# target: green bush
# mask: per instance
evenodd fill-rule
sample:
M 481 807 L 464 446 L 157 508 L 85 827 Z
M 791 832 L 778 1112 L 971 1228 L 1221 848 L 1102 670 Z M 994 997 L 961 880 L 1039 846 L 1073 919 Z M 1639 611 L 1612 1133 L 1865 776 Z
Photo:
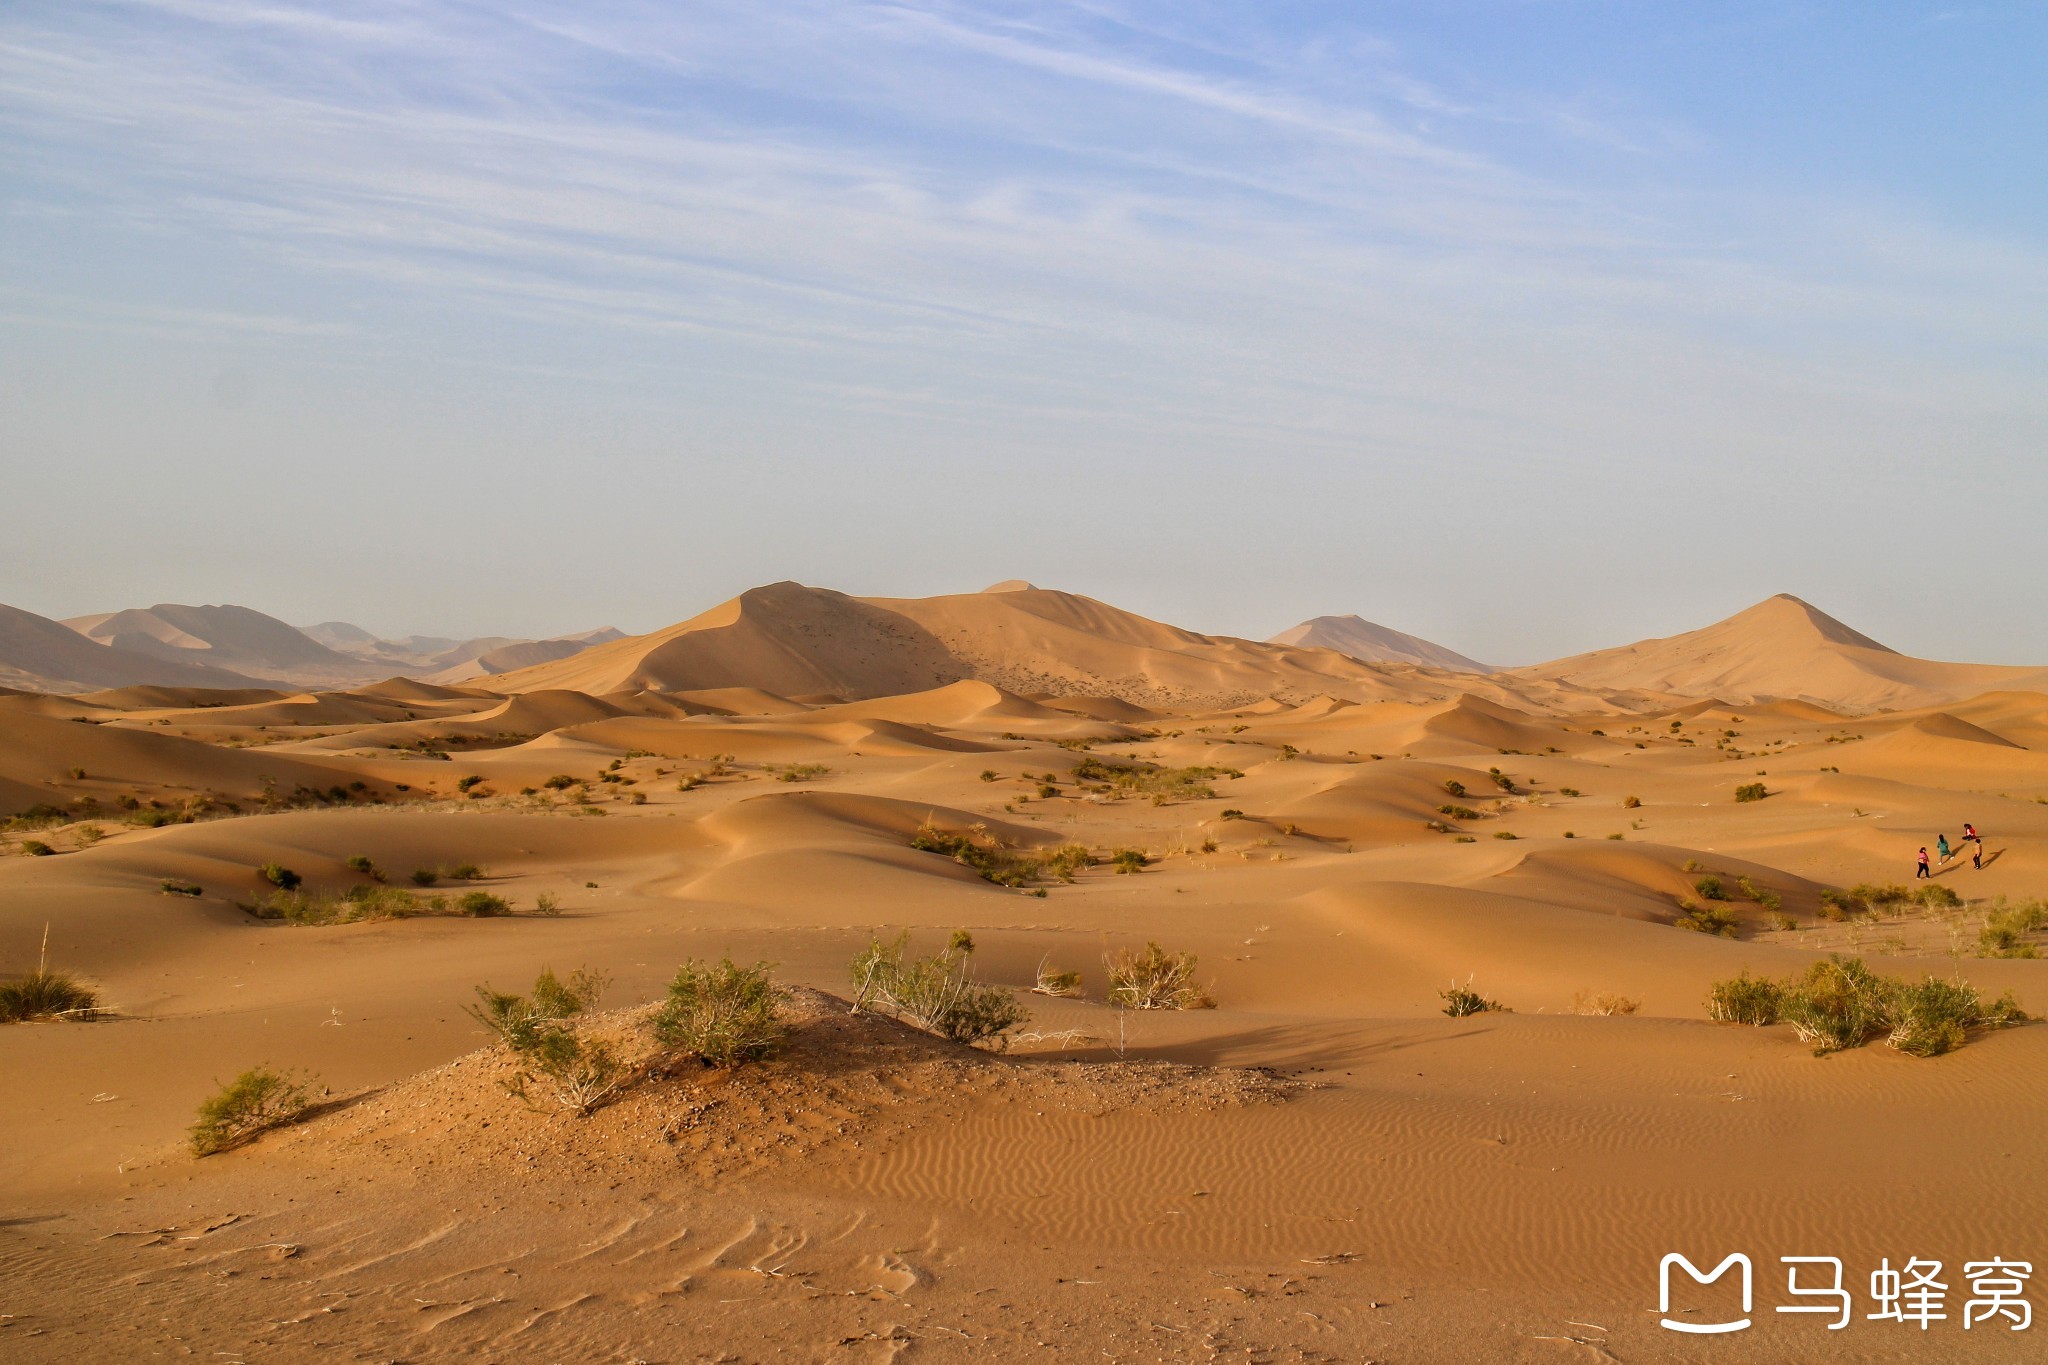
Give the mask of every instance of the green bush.
M 1142 850 L 1131 848 L 1121 848 L 1114 851 L 1110 860 L 1117 874 L 1134 874 L 1142 871 L 1151 861 Z
M 1142 953 L 1123 948 L 1106 956 L 1105 961 L 1110 986 L 1109 1003 L 1128 1009 L 1156 1010 L 1160 1009 L 1181 1010 L 1213 1008 L 1214 1000 L 1193 978 L 1198 958 L 1190 952 L 1168 952 L 1155 942 L 1148 942 Z
M 478 1002 L 466 1011 L 500 1038 L 518 1059 L 519 1068 L 504 1088 L 522 1101 L 539 1108 L 536 1090 L 557 1107 L 586 1115 L 624 1087 L 632 1073 L 606 1042 L 581 1038 L 572 1021 L 595 1005 L 609 982 L 602 975 L 579 969 L 564 983 L 550 970 L 542 970 L 530 996 L 497 993 L 486 984 L 475 987 Z
M 165 878 L 160 883 L 160 892 L 164 894 L 196 897 L 202 894 L 202 889 L 199 885 L 173 878 Z
M 1446 804 L 1438 807 L 1439 813 L 1456 820 L 1465 821 L 1476 820 L 1480 818 L 1479 812 L 1474 809 L 1465 806 L 1453 804 Z
M 1686 902 L 1681 907 L 1684 912 L 1675 922 L 1676 927 L 1692 931 L 1733 938 L 1739 935 L 1739 921 L 1734 911 L 1723 903 L 1711 902 L 1703 905 Z
M 1919 890 L 1916 898 L 1923 907 L 1936 910 L 1960 908 L 1964 903 L 1962 898 L 1949 887 L 1937 882 L 1931 882 Z
M 261 877 L 272 886 L 285 891 L 291 891 L 299 887 L 303 880 L 298 873 L 275 862 L 270 862 L 261 866 L 258 870 Z
M 511 914 L 510 903 L 503 898 L 480 890 L 471 890 L 458 898 L 457 905 L 461 914 L 471 917 L 493 917 Z
M 346 861 L 346 867 L 358 873 L 382 882 L 385 877 L 368 855 L 359 854 L 350 856 Z
M 1467 795 L 1467 787 L 1461 782 L 1454 779 L 1443 782 L 1443 789 L 1454 798 L 1461 798 Z
M 1708 1002 L 1709 1018 L 1720 1022 L 1759 1026 L 1777 1023 L 1783 1006 L 1784 989 L 1769 979 L 1751 977 L 1745 969 L 1738 977 L 1715 982 L 1711 987 Z
M 2048 902 L 2037 901 L 2008 904 L 2001 899 L 1988 912 L 1979 936 L 1979 952 L 1986 956 L 2008 958 L 2032 958 L 2040 956 L 2038 948 L 2025 937 L 2048 927 Z
M 775 771 L 776 780 L 789 783 L 796 783 L 827 775 L 832 771 L 829 766 L 817 763 L 798 763 L 787 765 Z
M 1694 883 L 1694 889 L 1703 899 L 1711 901 L 1722 901 L 1727 898 L 1721 880 L 1713 876 L 1703 876 Z
M 656 1037 L 668 1050 L 696 1057 L 709 1066 L 726 1069 L 772 1056 L 783 1031 L 777 1016 L 775 995 L 766 962 L 749 967 L 736 966 L 728 957 L 715 966 L 688 960 L 679 970 L 668 991 L 668 996 L 651 1024 Z
M 26 839 L 20 846 L 20 853 L 25 856 L 36 857 L 44 857 L 51 856 L 57 851 L 48 843 L 42 840 Z
M 1769 793 L 1764 783 L 1749 783 L 1738 786 L 1735 790 L 1734 799 L 1740 803 L 1744 803 L 1758 801 L 1766 798 Z
M 196 1156 L 205 1157 L 238 1147 L 266 1131 L 288 1125 L 303 1116 L 312 1104 L 310 1083 L 291 1074 L 256 1067 L 242 1073 L 198 1107 L 198 1120 L 190 1130 L 189 1145 Z
M 1819 894 L 1819 912 L 1823 918 L 1837 922 L 1844 921 L 1862 908 L 1848 893 L 1825 887 Z
M 1469 979 L 1463 986 L 1454 981 L 1448 988 L 1437 993 L 1445 1002 L 1443 1013 L 1454 1018 L 1485 1012 L 1510 1012 L 1507 1007 L 1476 992 Z
M 985 834 L 948 832 L 927 825 L 913 835 L 909 845 L 914 849 L 944 855 L 995 884 L 1018 889 L 1036 880 L 1052 878 L 1071 883 L 1077 872 L 1091 861 L 1087 849 L 1077 844 L 1062 845 L 1042 853 L 1030 854 L 1011 850 Z

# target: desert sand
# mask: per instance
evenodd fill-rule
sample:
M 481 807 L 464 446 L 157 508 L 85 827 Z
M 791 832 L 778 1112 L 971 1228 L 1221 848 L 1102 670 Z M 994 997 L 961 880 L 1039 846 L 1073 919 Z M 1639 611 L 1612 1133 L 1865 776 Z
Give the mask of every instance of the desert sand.
M 1838 952 L 1900 977 L 1955 976 L 2048 1013 L 2043 963 L 1979 953 L 1995 905 L 2048 897 L 2048 673 L 1910 659 L 1787 597 L 1699 632 L 1491 675 L 1199 634 L 1024 583 L 940 598 L 869 599 L 778 583 L 662 630 L 447 684 L 403 679 L 333 691 L 152 686 L 0 694 L 0 815 L 16 815 L 0 846 L 0 979 L 49 961 L 99 992 L 102 1018 L 0 1026 L 0 1100 L 14 1121 L 0 1160 L 0 1355 L 13 1362 L 191 1357 L 244 1360 L 2026 1360 L 2036 1333 L 1961 1323 L 1966 1260 L 2042 1260 L 2048 1026 L 1974 1030 L 1959 1051 L 1922 1059 L 1873 1042 L 1819 1058 L 1788 1029 L 1710 1021 L 1709 988 L 1742 972 L 1781 978 Z M 510 1057 L 465 1010 L 478 984 L 521 990 L 544 966 L 610 978 L 592 1029 L 646 1052 L 645 1016 L 683 961 L 771 962 L 791 1033 L 777 1057 L 732 1071 L 665 1065 L 586 1115 L 513 1098 Z M 1017 989 L 1030 1015 L 1005 1053 L 948 1043 L 849 1004 L 853 954 L 905 929 L 920 952 L 970 931 L 979 979 Z M 367 883 L 359 858 L 403 888 L 412 869 L 477 868 L 434 891 L 487 890 L 514 913 L 303 924 L 254 917 L 272 863 L 328 896 Z M 184 1144 L 199 1101 L 259 1064 L 311 1075 L 322 1100 L 304 1120 L 203 1160 Z M 1675 1251 L 1704 1266 L 1741 1251 L 1757 1263 L 1755 1326 L 1719 1339 L 1660 1327 L 1658 1261 Z M 1105 955 L 1151 942 L 1195 954 L 1214 1009 L 1123 1012 L 1106 1003 Z M 1945 1262 L 1949 1318 L 1927 1330 L 1866 1319 L 1868 1272 L 1915 1256 Z M 1911 882 L 1915 850 L 1968 821 L 1986 833 L 1981 870 L 1966 852 L 1934 871 L 1960 905 L 1830 904 L 1845 887 Z M 1026 854 L 1079 843 L 1090 864 L 1007 887 L 911 842 L 928 830 Z M 1787 1314 L 1782 1256 L 1840 1256 L 1858 1316 L 1847 1330 Z M 1510 1008 L 1449 1018 L 1442 993 L 1456 982 Z M 1030 994 L 1044 963 L 1081 973 L 1078 996 Z M 1688 931 L 1711 877 L 1727 932 Z

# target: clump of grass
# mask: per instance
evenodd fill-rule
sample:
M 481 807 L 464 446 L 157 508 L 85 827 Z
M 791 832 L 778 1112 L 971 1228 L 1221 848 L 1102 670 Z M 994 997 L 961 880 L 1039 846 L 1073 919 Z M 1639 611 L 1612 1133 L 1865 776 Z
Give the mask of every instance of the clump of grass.
M 924 957 L 906 957 L 909 939 L 907 931 L 887 943 L 875 938 L 849 965 L 855 986 L 855 1008 L 882 1012 L 934 1035 L 969 1046 L 984 1043 L 999 1051 L 1006 1049 L 1011 1031 L 1027 1017 L 1022 1006 L 1008 989 L 976 982 L 972 973 L 973 937 L 965 931 L 956 931 L 943 951 Z
M 1141 872 L 1151 860 L 1146 853 L 1141 850 L 1132 848 L 1119 848 L 1112 853 L 1110 861 L 1118 875 L 1134 874 Z
M 559 1108 L 586 1115 L 626 1085 L 631 1072 L 606 1042 L 581 1038 L 573 1021 L 594 1006 L 610 982 L 601 974 L 579 969 L 565 982 L 546 968 L 537 978 L 530 996 L 498 993 L 484 983 L 474 988 L 479 1001 L 466 1011 L 505 1042 L 521 1065 L 511 1080 L 503 1083 L 508 1093 L 537 1108 L 543 1098 Z
M 511 914 L 511 906 L 506 899 L 482 890 L 473 890 L 465 893 L 457 899 L 456 906 L 461 914 L 471 917 L 493 917 Z
M 56 851 L 50 844 L 44 841 L 35 839 L 24 839 L 19 847 L 19 851 L 23 856 L 36 857 L 45 857 L 54 855 Z
M 1931 882 L 1917 892 L 1916 898 L 1923 907 L 1930 909 L 1956 909 L 1963 905 L 1963 898 L 1949 887 L 1937 882 Z
M 1745 803 L 1757 801 L 1764 799 L 1770 795 L 1765 784 L 1761 783 L 1749 783 L 1740 785 L 1735 789 L 1734 796 L 1735 801 L 1739 803 Z
M 1107 793 L 1114 799 L 1148 795 L 1156 806 L 1174 801 L 1214 799 L 1216 794 L 1209 783 L 1219 778 L 1240 778 L 1241 770 L 1209 766 L 1170 768 L 1147 764 L 1127 765 L 1108 763 L 1090 754 L 1072 769 L 1073 778 L 1085 787 Z
M 1219 818 L 1225 820 L 1241 820 L 1247 817 L 1242 810 L 1234 808 L 1227 808 L 1219 813 Z
M 1467 795 L 1467 789 L 1463 783 L 1454 779 L 1447 780 L 1442 784 L 1445 791 L 1454 798 L 1461 798 Z
M 274 861 L 263 864 L 258 870 L 260 876 L 273 887 L 289 892 L 299 887 L 303 880 L 300 874 Z
M 35 971 L 10 982 L 0 983 L 0 1024 L 47 1019 L 83 1021 L 97 1016 L 98 994 L 66 972 L 49 970 L 45 956 Z
M 559 899 L 553 892 L 541 892 L 536 895 L 534 909 L 534 914 L 546 917 L 560 916 L 561 911 Z
M 1469 807 L 1455 804 L 1446 804 L 1438 807 L 1439 813 L 1456 820 L 1465 821 L 1476 820 L 1480 818 L 1479 812 Z
M 1897 883 L 1880 884 L 1860 883 L 1849 889 L 1847 894 L 1850 899 L 1872 910 L 1907 904 L 1913 901 L 1915 895 L 1909 888 Z
M 189 1146 L 198 1157 L 214 1155 L 245 1144 L 262 1133 L 286 1126 L 302 1117 L 313 1105 L 310 1081 L 295 1074 L 262 1067 L 246 1070 L 199 1106 L 197 1120 L 189 1132 Z
M 1082 980 L 1080 972 L 1063 970 L 1054 967 L 1048 955 L 1037 966 L 1032 993 L 1056 997 L 1071 997 L 1080 994 Z
M 1167 952 L 1156 942 L 1148 942 L 1143 952 L 1122 948 L 1105 956 L 1105 964 L 1110 985 L 1109 1003 L 1127 1009 L 1154 1010 L 1187 1010 L 1213 1008 L 1214 1000 L 1194 978 L 1198 958 L 1190 952 Z
M 1709 1001 L 1710 1016 L 1728 1022 L 1763 1024 L 1786 1021 L 1817 1055 L 1857 1047 L 1879 1034 L 1895 1049 L 1920 1058 L 1942 1055 L 1963 1045 L 1969 1029 L 2001 1027 L 2025 1021 L 2028 1017 L 2008 992 L 1987 1005 L 1970 983 L 1927 976 L 1915 983 L 1870 972 L 1860 958 L 1831 957 L 1810 964 L 1805 972 L 1780 984 L 1747 976 L 1714 984 Z
M 1767 921 L 1773 930 L 1782 931 L 1791 931 L 1799 928 L 1798 920 L 1792 915 L 1781 910 L 1775 910 L 1767 913 Z
M 2000 900 L 1987 914 L 1979 935 L 1979 952 L 1982 956 L 2005 958 L 2034 958 L 2040 956 L 2038 947 L 2026 937 L 2048 927 L 2048 902 L 2036 901 L 2008 904 Z
M 832 771 L 828 765 L 817 763 L 793 763 L 774 770 L 776 780 L 788 783 L 798 783 L 827 775 Z
M 369 856 L 361 854 L 349 856 L 345 865 L 351 870 L 381 882 L 385 879 L 384 875 Z
M 1640 1000 L 1609 991 L 1582 991 L 1575 994 L 1571 1010 L 1573 1014 L 1593 1016 L 1624 1016 L 1636 1014 L 1640 1007 Z
M 1624 808 L 1631 809 L 1639 808 L 1642 804 L 1640 798 L 1634 795 L 1627 795 L 1621 803 Z
M 202 888 L 197 884 L 173 878 L 165 878 L 160 883 L 160 894 L 196 897 L 202 894 Z
M 1519 838 L 1517 834 L 1511 831 L 1504 831 L 1496 831 L 1493 836 L 1496 839 L 1513 841 Z
M 1722 882 L 1716 877 L 1710 875 L 1699 878 L 1694 884 L 1695 892 L 1704 899 L 1711 901 L 1726 901 L 1726 894 Z
M 695 1057 L 708 1066 L 727 1070 L 772 1056 L 783 1034 L 768 962 L 740 967 L 727 958 L 715 965 L 685 961 L 669 987 L 667 997 L 650 1025 L 657 1039 L 668 1051 Z
M 1451 985 L 1437 994 L 1446 1002 L 1442 1012 L 1451 1017 L 1464 1017 L 1483 1012 L 1512 1012 L 1505 1005 L 1484 996 L 1472 988 L 1471 979 L 1462 985 L 1453 981 Z

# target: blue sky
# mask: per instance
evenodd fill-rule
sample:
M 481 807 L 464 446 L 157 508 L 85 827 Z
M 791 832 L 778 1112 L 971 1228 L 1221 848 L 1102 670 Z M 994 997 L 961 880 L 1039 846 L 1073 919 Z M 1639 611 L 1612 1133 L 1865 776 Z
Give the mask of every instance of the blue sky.
M 0 502 L 0 600 L 58 616 L 156 601 L 239 601 L 299 622 L 340 617 L 392 634 L 656 628 L 759 582 L 793 578 L 861 593 L 925 594 L 1021 575 L 1201 629 L 1265 636 L 1309 615 L 1353 611 L 1491 660 L 1526 661 L 1697 625 L 1786 589 L 1904 650 L 1943 657 L 2048 663 L 2048 576 L 2036 567 L 2048 482 L 2048 14 L 2032 4 L 1263 3 L 364 3 L 18 0 L 0 10 L 0 387 L 9 495 Z

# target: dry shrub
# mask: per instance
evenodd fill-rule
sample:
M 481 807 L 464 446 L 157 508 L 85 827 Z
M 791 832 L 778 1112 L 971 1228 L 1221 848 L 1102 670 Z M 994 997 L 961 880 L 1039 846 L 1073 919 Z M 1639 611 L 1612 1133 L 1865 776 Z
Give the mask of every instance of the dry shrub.
M 1573 1014 L 1595 1016 L 1623 1016 L 1635 1014 L 1640 1009 L 1641 1001 L 1610 991 L 1582 991 L 1575 994 L 1571 1010 Z
M 1168 953 L 1155 942 L 1149 942 L 1142 953 L 1122 948 L 1104 958 L 1110 983 L 1109 1003 L 1131 1009 L 1160 1009 L 1181 1010 L 1214 1008 L 1213 998 L 1193 979 L 1198 957 L 1186 952 Z
M 974 981 L 971 960 L 976 945 L 967 931 L 956 931 L 943 951 L 926 957 L 906 958 L 909 936 L 907 931 L 887 943 L 875 938 L 849 965 L 855 986 L 854 1009 L 874 1009 L 934 1035 L 967 1045 L 986 1043 L 999 1051 L 1006 1049 L 1013 1030 L 1027 1017 L 1011 990 Z

